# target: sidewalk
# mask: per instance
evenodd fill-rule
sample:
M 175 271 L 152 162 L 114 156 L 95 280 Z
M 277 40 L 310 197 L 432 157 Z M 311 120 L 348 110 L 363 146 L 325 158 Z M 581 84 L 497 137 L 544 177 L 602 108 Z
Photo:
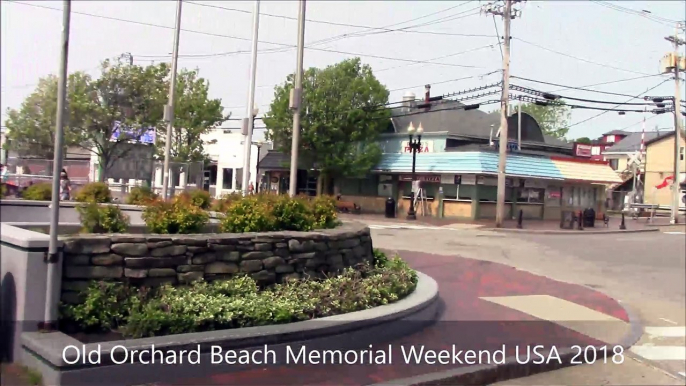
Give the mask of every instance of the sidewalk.
M 575 224 L 574 229 L 560 229 L 560 221 L 542 220 L 523 220 L 522 230 L 517 229 L 517 221 L 509 219 L 505 220 L 502 227 L 495 229 L 495 220 L 485 219 L 471 221 L 418 216 L 416 220 L 408 220 L 403 216 L 391 218 L 376 214 L 363 214 L 359 215 L 349 214 L 338 214 L 341 219 L 353 221 L 360 221 L 371 224 L 382 224 L 386 223 L 399 224 L 412 224 L 422 226 L 442 227 L 453 228 L 468 227 L 492 230 L 510 230 L 539 232 L 572 233 L 577 234 L 581 233 Z M 655 231 L 656 226 L 669 225 L 669 218 L 654 218 L 653 225 L 649 224 L 646 218 L 634 220 L 625 215 L 626 231 Z M 615 233 L 620 231 L 621 216 L 611 216 L 607 228 L 601 220 L 596 220 L 595 227 L 583 228 L 587 232 L 603 233 L 608 232 Z
M 399 251 L 400 255 L 416 269 L 434 278 L 438 283 L 444 310 L 435 324 L 411 336 L 393 342 L 392 364 L 378 365 L 285 365 L 257 368 L 246 371 L 232 371 L 230 366 L 218 366 L 203 378 L 179 380 L 169 384 L 182 385 L 202 384 L 209 385 L 239 384 L 245 385 L 368 385 L 386 382 L 393 384 L 413 384 L 401 379 L 443 372 L 477 365 L 453 364 L 406 363 L 401 353 L 401 346 L 451 351 L 453 345 L 459 350 L 481 350 L 487 356 L 505 347 L 506 356 L 513 356 L 518 347 L 520 357 L 525 358 L 527 346 L 541 345 L 546 348 L 539 351 L 547 357 L 553 346 L 561 353 L 575 344 L 583 347 L 619 342 L 632 344 L 631 323 L 627 313 L 617 301 L 589 288 L 555 281 L 500 264 L 462 258 L 458 256 L 445 256 Z M 612 346 L 609 346 L 608 360 L 612 360 Z M 460 383 L 455 379 L 444 384 Z

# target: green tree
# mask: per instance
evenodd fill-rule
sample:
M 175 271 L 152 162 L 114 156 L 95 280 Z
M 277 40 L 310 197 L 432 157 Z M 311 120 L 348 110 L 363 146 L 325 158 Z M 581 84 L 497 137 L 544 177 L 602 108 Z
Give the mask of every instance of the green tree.
M 358 57 L 340 62 L 322 69 L 311 68 L 306 71 L 303 77 L 303 96 L 301 114 L 300 143 L 300 153 L 304 161 L 318 169 L 320 173 L 318 181 L 318 193 L 321 193 L 328 178 L 344 176 L 363 176 L 380 160 L 381 150 L 378 144 L 374 142 L 387 126 L 390 115 L 389 111 L 378 107 L 387 104 L 389 92 L 375 77 L 370 66 L 362 64 Z M 292 136 L 292 112 L 289 108 L 289 95 L 294 86 L 294 76 L 290 75 L 283 85 L 275 87 L 274 98 L 269 110 L 264 116 L 264 122 L 268 130 L 267 138 L 273 141 L 279 150 L 289 153 Z
M 164 63 L 144 67 L 116 64 L 106 61 L 102 63 L 100 76 L 95 79 L 81 71 L 69 75 L 67 95 L 68 118 L 65 124 L 65 146 L 81 146 L 97 155 L 100 167 L 99 179 L 105 181 L 109 169 L 117 158 L 126 156 L 130 148 L 121 144 L 138 139 L 151 127 L 164 139 L 163 111 L 167 100 L 170 68 Z M 51 75 L 39 81 L 37 88 L 22 104 L 18 110 L 9 109 L 7 123 L 9 148 L 24 153 L 53 159 L 54 135 L 56 115 L 57 77 Z M 208 100 L 208 84 L 193 71 L 181 70 L 178 79 L 178 96 L 175 111 L 175 127 L 184 127 L 175 131 L 173 156 L 179 159 L 202 160 L 203 147 L 200 136 L 206 129 L 223 121 L 221 100 Z M 116 139 L 112 138 L 118 123 L 129 130 Z
M 7 140 L 4 146 L 9 150 L 14 150 L 22 156 L 36 156 L 42 158 L 53 158 L 54 150 L 54 132 L 56 119 L 57 103 L 56 97 L 57 93 L 57 76 L 51 75 L 39 80 L 35 90 L 24 100 L 19 109 L 8 109 L 6 122 L 7 132 Z M 82 74 L 71 74 L 69 84 L 73 85 L 76 79 L 82 79 Z M 73 92 L 73 86 L 68 92 Z
M 590 145 L 592 142 L 590 138 L 586 137 L 580 137 L 575 140 L 575 142 L 582 144 L 586 144 Z
M 222 124 L 229 117 L 222 114 L 221 99 L 209 99 L 209 82 L 202 78 L 198 77 L 198 70 L 188 70 L 182 69 L 177 76 L 176 94 L 177 98 L 175 109 L 170 156 L 170 160 L 188 162 L 205 161 L 207 157 L 201 136 Z M 157 136 L 157 157 L 161 160 L 164 156 L 164 145 L 166 138 L 166 129 L 159 132 Z
M 97 155 L 100 167 L 99 180 L 104 181 L 110 168 L 116 159 L 126 156 L 130 148 L 121 145 L 132 140 L 137 140 L 151 127 L 158 131 L 162 127 L 163 107 L 166 102 L 165 84 L 169 71 L 168 65 L 164 63 L 144 67 L 116 64 L 105 61 L 101 67 L 101 75 L 96 79 L 87 76 L 73 92 L 69 101 L 69 108 L 74 119 L 69 124 L 70 128 L 66 143 L 90 150 Z M 122 132 L 116 140 L 112 138 L 117 125 L 129 129 Z
M 522 104 L 522 111 L 532 116 L 537 122 L 541 128 L 543 134 L 558 138 L 563 140 L 569 130 L 569 122 L 571 115 L 570 108 L 562 101 L 554 101 L 545 106 L 538 105 L 534 103 L 528 103 Z M 510 111 L 514 113 L 518 107 L 512 105 Z

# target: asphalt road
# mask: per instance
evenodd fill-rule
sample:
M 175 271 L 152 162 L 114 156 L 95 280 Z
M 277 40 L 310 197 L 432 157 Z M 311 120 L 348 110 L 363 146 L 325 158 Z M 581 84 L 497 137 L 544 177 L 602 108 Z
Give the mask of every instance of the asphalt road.
M 372 227 L 374 246 L 378 248 L 419 251 L 448 255 L 454 255 L 508 264 L 519 269 L 557 280 L 588 286 L 613 297 L 637 315 L 645 328 L 644 335 L 634 348 L 630 370 L 585 366 L 554 373 L 550 379 L 532 378 L 529 383 L 524 379 L 517 384 L 608 384 L 627 384 L 627 377 L 630 371 L 635 384 L 686 384 L 686 250 L 686 235 L 683 227 L 662 229 L 658 232 L 593 235 L 547 235 L 502 233 L 459 227 L 451 229 L 433 227 L 409 229 L 393 229 L 391 224 L 366 220 Z

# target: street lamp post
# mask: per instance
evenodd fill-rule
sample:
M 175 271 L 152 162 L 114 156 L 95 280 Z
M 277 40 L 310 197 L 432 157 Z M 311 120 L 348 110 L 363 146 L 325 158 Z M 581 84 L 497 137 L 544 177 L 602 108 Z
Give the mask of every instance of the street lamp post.
M 260 189 L 261 181 L 261 177 L 259 169 L 260 160 L 261 148 L 263 146 L 263 142 L 259 141 L 254 143 L 256 145 L 257 149 L 256 173 L 256 193 L 259 193 Z
M 410 198 L 410 204 L 407 217 L 408 220 L 416 220 L 415 206 L 414 204 L 415 198 L 415 194 L 414 189 L 416 178 L 415 170 L 416 160 L 416 154 L 421 148 L 421 138 L 423 133 L 423 129 L 420 123 L 418 128 L 416 130 L 411 122 L 408 128 L 409 142 L 409 147 L 412 153 L 412 173 L 411 177 L 412 181 L 412 186 Z M 415 131 L 417 136 L 416 141 L 414 138 Z

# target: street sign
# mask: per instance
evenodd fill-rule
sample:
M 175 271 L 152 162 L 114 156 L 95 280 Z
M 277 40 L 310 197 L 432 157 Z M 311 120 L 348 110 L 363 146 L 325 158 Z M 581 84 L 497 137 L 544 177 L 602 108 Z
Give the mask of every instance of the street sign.
M 138 128 L 136 129 L 128 127 L 122 127 L 120 121 L 115 121 L 113 131 L 110 140 L 114 141 L 118 140 L 122 133 L 124 134 L 126 138 L 129 138 L 133 141 L 146 144 L 154 144 L 156 137 L 156 133 L 154 128 Z

